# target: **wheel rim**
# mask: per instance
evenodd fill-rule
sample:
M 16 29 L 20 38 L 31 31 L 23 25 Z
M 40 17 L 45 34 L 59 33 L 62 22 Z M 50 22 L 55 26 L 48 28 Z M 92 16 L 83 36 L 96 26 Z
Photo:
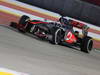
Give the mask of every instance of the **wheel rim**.
M 87 49 L 89 53 L 92 49 L 93 43 L 91 38 L 88 43 L 87 48 Z
M 55 44 L 59 44 L 60 42 L 60 29 L 58 29 L 55 34 Z

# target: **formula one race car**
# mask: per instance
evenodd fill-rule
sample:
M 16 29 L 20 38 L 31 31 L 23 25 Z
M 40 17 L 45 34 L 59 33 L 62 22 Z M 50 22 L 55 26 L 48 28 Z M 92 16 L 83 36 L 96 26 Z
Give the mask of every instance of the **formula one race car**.
M 92 50 L 93 45 L 93 41 L 92 38 L 87 35 L 88 33 L 88 31 L 87 31 L 89 27 L 88 26 L 78 22 L 72 20 L 68 20 L 63 17 L 62 16 L 59 20 L 59 22 L 45 22 L 38 20 L 30 20 L 30 17 L 29 17 L 25 15 L 24 15 L 20 18 L 19 23 L 17 23 L 11 22 L 11 25 L 10 26 L 19 29 L 17 30 L 23 33 L 27 32 L 36 36 L 43 39 L 47 39 L 50 43 L 55 44 L 59 44 L 59 45 L 63 43 L 64 42 L 69 44 L 72 45 L 72 44 L 76 46 L 80 47 L 81 51 L 88 53 Z M 73 28 L 74 27 L 76 27 L 82 29 L 83 36 L 81 37 L 80 38 L 79 33 L 78 31 L 74 31 Z

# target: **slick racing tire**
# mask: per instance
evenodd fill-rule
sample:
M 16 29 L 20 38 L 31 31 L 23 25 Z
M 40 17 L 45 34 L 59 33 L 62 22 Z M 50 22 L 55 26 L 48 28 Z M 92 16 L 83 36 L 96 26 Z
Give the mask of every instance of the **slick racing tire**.
M 53 44 L 60 44 L 61 42 L 61 29 L 57 28 L 53 28 L 52 38 L 49 42 Z
M 25 32 L 25 27 L 28 22 L 30 19 L 28 16 L 24 15 L 20 18 L 19 23 L 19 25 L 22 25 L 24 26 L 22 27 L 19 26 L 18 29 L 20 32 Z
M 92 51 L 93 46 L 93 42 L 92 38 L 87 36 L 88 37 L 84 37 L 82 40 L 81 45 L 81 51 L 85 52 L 86 53 L 90 53 L 91 49 Z

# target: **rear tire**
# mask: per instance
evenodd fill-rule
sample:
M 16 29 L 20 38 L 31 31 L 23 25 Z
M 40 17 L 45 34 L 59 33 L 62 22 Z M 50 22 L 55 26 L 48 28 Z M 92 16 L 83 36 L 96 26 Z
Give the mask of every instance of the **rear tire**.
M 92 38 L 87 36 L 88 37 L 84 37 L 82 40 L 81 45 L 81 51 L 85 52 L 86 53 L 90 53 L 91 49 L 92 51 L 93 46 L 93 42 Z
M 30 19 L 28 16 L 24 15 L 20 18 L 18 25 L 19 24 L 18 30 L 21 32 L 25 32 L 25 28 L 24 28 Z M 22 25 L 22 26 L 21 27 L 21 25 Z

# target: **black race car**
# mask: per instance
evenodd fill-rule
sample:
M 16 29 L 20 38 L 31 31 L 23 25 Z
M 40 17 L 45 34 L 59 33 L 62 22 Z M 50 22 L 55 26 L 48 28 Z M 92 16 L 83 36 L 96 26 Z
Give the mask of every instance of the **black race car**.
M 10 26 L 18 29 L 20 32 L 25 33 L 27 32 L 36 36 L 43 39 L 47 39 L 50 43 L 55 44 L 59 44 L 59 45 L 63 43 L 63 42 L 67 43 L 71 45 L 74 45 L 80 47 L 81 51 L 88 53 L 92 50 L 93 45 L 93 41 L 91 37 L 88 36 L 88 31 L 87 31 L 89 27 L 87 27 L 87 26 L 83 24 L 72 20 L 68 20 L 63 17 L 62 16 L 59 20 L 59 22 L 45 22 L 38 20 L 30 20 L 30 17 L 29 17 L 25 15 L 24 15 L 20 18 L 19 23 L 17 23 L 11 22 L 11 25 Z M 83 35 L 83 37 L 81 37 L 80 38 L 79 33 L 78 31 L 74 31 L 73 28 L 74 27 L 76 27 L 82 29 Z

